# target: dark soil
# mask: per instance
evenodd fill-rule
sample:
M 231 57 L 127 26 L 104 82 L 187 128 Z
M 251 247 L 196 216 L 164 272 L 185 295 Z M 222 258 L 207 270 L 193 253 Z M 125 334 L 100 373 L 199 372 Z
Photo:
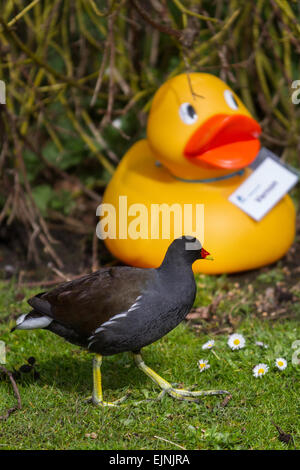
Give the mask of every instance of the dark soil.
M 56 266 L 52 259 L 44 251 L 43 247 L 38 243 L 37 248 L 40 258 L 40 262 L 36 263 L 32 260 L 28 260 L 28 250 L 26 238 L 15 222 L 12 226 L 2 225 L 0 228 L 0 277 L 3 279 L 18 278 L 22 275 L 22 282 L 29 281 L 42 281 L 54 279 L 57 277 L 52 268 Z M 83 234 L 75 233 L 69 230 L 57 228 L 49 231 L 56 242 L 53 246 L 59 259 L 63 262 L 63 266 L 60 270 L 68 277 L 80 275 L 91 271 L 93 255 L 92 250 L 93 234 Z M 98 245 L 97 256 L 99 265 L 102 266 L 115 261 L 101 240 L 98 240 Z

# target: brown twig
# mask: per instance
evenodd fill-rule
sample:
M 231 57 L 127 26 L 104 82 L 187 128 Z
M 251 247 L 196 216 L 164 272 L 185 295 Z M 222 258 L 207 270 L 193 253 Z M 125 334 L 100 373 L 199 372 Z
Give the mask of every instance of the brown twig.
M 94 231 L 93 239 L 92 244 L 92 272 L 99 270 L 98 250 L 98 239 L 96 231 Z
M 183 51 L 182 55 L 186 68 L 186 74 L 190 90 L 194 100 L 195 99 L 198 97 L 204 99 L 204 97 L 203 96 L 196 93 L 195 92 L 193 88 L 190 76 L 190 67 L 186 55 L 185 57 L 185 52 Z
M 96 84 L 92 98 L 90 104 L 90 106 L 94 106 L 95 103 L 99 92 L 100 91 L 104 73 L 107 60 L 109 44 L 108 40 L 105 45 L 101 64 L 99 70 L 99 72 Z
M 12 385 L 13 390 L 15 396 L 17 400 L 17 404 L 7 410 L 6 411 L 4 415 L 0 416 L 0 420 L 7 420 L 11 414 L 15 412 L 17 410 L 21 410 L 22 408 L 21 399 L 19 391 L 16 383 L 13 377 L 13 374 L 2 365 L 0 365 L 0 368 L 4 374 L 8 377 Z
M 71 280 L 70 277 L 66 275 L 61 271 L 54 266 L 53 265 L 50 261 L 48 264 L 48 266 L 49 268 L 62 279 L 67 282 L 69 282 Z
M 109 67 L 109 75 L 108 94 L 107 111 L 104 116 L 100 124 L 100 128 L 104 127 L 107 123 L 111 122 L 112 111 L 113 107 L 114 99 L 114 78 L 115 56 L 114 30 L 115 13 L 109 16 L 108 25 L 108 43 L 110 48 Z
M 154 28 L 158 30 L 162 33 L 169 34 L 167 35 L 171 36 L 180 41 L 182 37 L 182 32 L 174 29 L 168 26 L 163 25 L 154 21 L 150 15 L 146 12 L 136 0 L 130 0 L 130 2 L 142 18 Z
M 225 408 L 228 404 L 231 399 L 232 399 L 232 395 L 230 394 L 226 396 L 220 405 L 220 407 Z

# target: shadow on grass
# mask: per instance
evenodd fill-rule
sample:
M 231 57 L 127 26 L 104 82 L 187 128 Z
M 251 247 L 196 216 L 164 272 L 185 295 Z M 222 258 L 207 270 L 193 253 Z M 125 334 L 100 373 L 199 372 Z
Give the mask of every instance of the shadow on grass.
M 44 331 L 36 330 L 30 333 L 26 332 L 14 332 L 11 336 L 8 328 L 3 335 L 3 339 L 9 347 L 10 352 L 8 356 L 10 370 L 17 369 L 27 362 L 27 358 L 34 356 L 36 360 L 35 368 L 40 377 L 36 380 L 33 373 L 22 373 L 16 382 L 24 389 L 29 389 L 34 384 L 36 388 L 52 387 L 63 392 L 76 393 L 81 396 L 86 397 L 91 394 L 93 385 L 93 355 L 82 349 L 72 345 Z M 123 353 L 112 356 L 104 357 L 101 369 L 104 397 L 109 389 L 116 398 L 125 391 L 132 392 L 155 387 L 147 376 L 137 368 L 130 353 Z M 164 376 L 164 372 L 169 369 L 168 361 L 160 347 L 157 344 L 154 348 L 148 347 L 143 350 L 143 355 L 148 365 Z
M 37 368 L 40 373 L 40 378 L 39 382 L 42 388 L 46 384 L 49 386 L 53 386 L 65 391 L 73 392 L 75 391 L 86 396 L 92 391 L 92 368 L 93 354 L 87 354 L 83 356 L 78 356 L 62 354 L 52 355 L 47 359 L 39 361 Z M 150 381 L 142 372 L 138 370 L 129 354 L 123 354 L 118 356 L 103 358 L 103 363 L 101 368 L 103 389 L 104 395 L 106 390 L 123 390 L 128 388 L 133 389 L 143 388 L 145 383 Z M 29 379 L 28 383 L 32 382 Z

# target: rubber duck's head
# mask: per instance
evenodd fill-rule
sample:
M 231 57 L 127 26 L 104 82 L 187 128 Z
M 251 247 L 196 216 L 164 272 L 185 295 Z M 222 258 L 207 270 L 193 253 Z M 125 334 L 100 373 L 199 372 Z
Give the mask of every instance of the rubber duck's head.
M 216 170 L 236 170 L 246 167 L 255 159 L 260 147 L 258 138 L 261 132 L 260 126 L 252 117 L 241 101 L 225 82 L 210 74 L 202 73 L 192 73 L 190 74 L 182 74 L 167 81 L 155 94 L 148 121 L 147 134 L 149 144 L 158 160 L 177 176 L 188 177 L 195 174 L 197 168 Z

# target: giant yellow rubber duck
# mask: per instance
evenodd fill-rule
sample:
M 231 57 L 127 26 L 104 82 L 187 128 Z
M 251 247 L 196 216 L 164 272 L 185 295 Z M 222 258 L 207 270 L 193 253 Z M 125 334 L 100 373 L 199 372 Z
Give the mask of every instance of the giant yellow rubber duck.
M 105 192 L 100 215 L 101 235 L 110 251 L 126 264 L 142 267 L 158 267 L 171 240 L 181 234 L 194 235 L 199 238 L 213 256 L 214 260 L 194 263 L 194 272 L 215 273 L 227 273 L 253 269 L 276 261 L 286 253 L 293 241 L 295 230 L 295 210 L 288 194 L 258 223 L 227 199 L 253 171 L 248 166 L 256 157 L 260 148 L 259 135 L 261 131 L 259 124 L 255 121 L 236 94 L 220 79 L 210 74 L 193 73 L 179 75 L 167 81 L 155 94 L 148 121 L 147 138 L 134 144 L 122 159 Z

